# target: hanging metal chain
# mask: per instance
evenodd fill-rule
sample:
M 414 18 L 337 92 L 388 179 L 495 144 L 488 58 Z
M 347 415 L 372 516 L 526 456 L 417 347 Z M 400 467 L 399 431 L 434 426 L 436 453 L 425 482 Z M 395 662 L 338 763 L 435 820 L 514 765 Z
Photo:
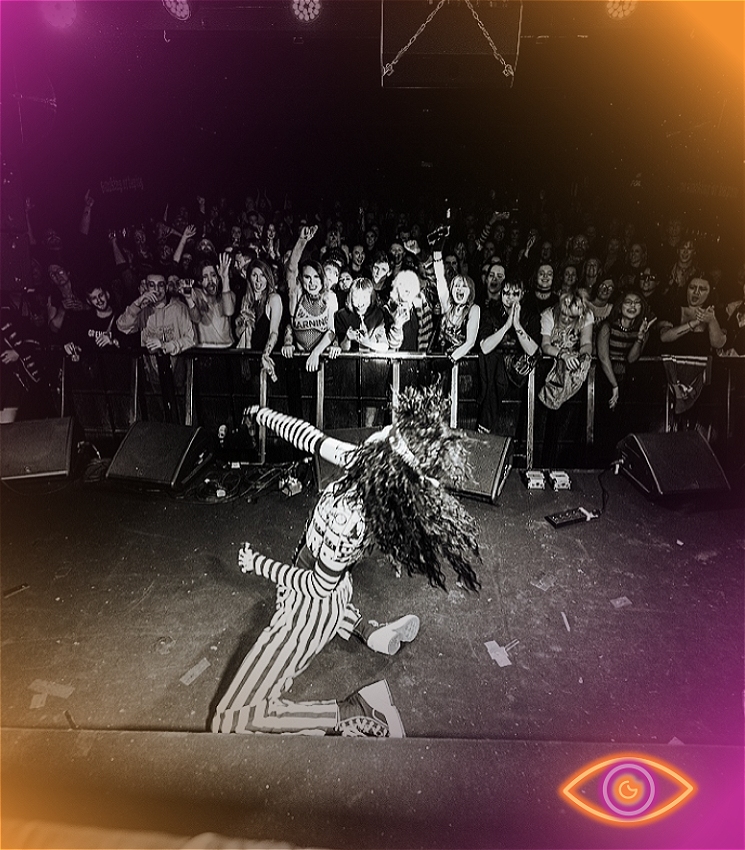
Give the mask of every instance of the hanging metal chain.
M 408 42 L 398 53 L 392 61 L 383 66 L 383 77 L 390 75 L 394 72 L 394 67 L 422 33 L 441 8 L 449 0 L 439 0 L 438 4 Z M 501 55 L 489 33 L 472 4 L 471 0 L 464 0 L 481 31 L 490 46 L 495 59 L 502 63 L 504 76 L 514 78 L 514 68 Z
M 470 10 L 480 29 L 489 44 L 495 59 L 501 62 L 503 69 L 503 75 L 507 77 L 514 77 L 514 69 L 503 57 L 499 52 L 495 44 L 473 6 L 470 0 L 465 0 L 466 5 Z
M 393 73 L 395 66 L 406 51 L 411 47 L 427 26 L 443 6 L 447 0 L 439 0 L 438 4 L 434 10 L 430 13 L 424 22 L 410 39 L 408 43 L 400 50 L 394 59 L 383 67 L 383 77 L 387 76 Z M 465 1 L 470 5 L 470 0 Z

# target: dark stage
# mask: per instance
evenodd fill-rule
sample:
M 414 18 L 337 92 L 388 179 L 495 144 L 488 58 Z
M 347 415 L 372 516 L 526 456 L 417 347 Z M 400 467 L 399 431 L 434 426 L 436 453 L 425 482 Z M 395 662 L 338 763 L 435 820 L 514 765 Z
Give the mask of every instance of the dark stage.
M 382 620 L 410 611 L 421 617 L 421 634 L 392 658 L 374 653 L 358 642 L 333 641 L 289 692 L 293 699 L 337 699 L 378 678 L 387 679 L 409 737 L 402 741 L 257 736 L 215 736 L 205 733 L 211 708 L 227 674 L 271 617 L 275 589 L 265 579 L 239 574 L 235 559 L 242 540 L 277 558 L 290 559 L 316 492 L 312 485 L 290 499 L 273 487 L 262 493 L 221 503 L 132 491 L 110 481 L 78 480 L 53 484 L 5 482 L 2 488 L 2 818 L 190 835 L 206 832 L 315 847 L 743 847 L 743 511 L 732 493 L 671 504 L 651 502 L 625 477 L 603 476 L 610 497 L 603 517 L 555 531 L 543 517 L 578 505 L 599 509 L 602 494 L 596 473 L 572 472 L 572 491 L 529 491 L 513 470 L 496 505 L 467 500 L 482 532 L 481 594 L 431 589 L 422 578 L 396 577 L 384 558 L 375 554 L 354 569 L 355 601 L 365 615 Z M 596 759 L 630 752 L 660 761 L 691 779 L 698 792 L 667 817 L 632 830 L 580 815 L 558 792 L 571 776 Z M 508 665 L 500 666 L 485 646 L 492 641 L 507 649 Z

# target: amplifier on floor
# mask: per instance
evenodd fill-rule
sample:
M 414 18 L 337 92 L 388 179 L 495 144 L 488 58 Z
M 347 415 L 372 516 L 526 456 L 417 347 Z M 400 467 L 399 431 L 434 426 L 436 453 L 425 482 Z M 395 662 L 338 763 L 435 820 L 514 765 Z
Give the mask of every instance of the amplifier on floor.
M 0 424 L 0 476 L 3 480 L 67 478 L 72 474 L 73 458 L 77 456 L 78 441 L 83 439 L 82 431 L 73 418 L 69 418 L 33 420 Z
M 466 432 L 466 446 L 472 471 L 471 477 L 462 484 L 451 489 L 462 495 L 496 503 L 511 469 L 514 447 L 512 437 L 474 432 Z
M 665 433 L 630 434 L 618 444 L 617 450 L 622 472 L 629 478 L 645 493 L 653 498 L 730 490 L 728 481 L 717 459 L 707 441 L 695 430 Z
M 215 453 L 215 436 L 203 428 L 167 423 L 139 421 L 132 425 L 113 458 L 107 472 L 107 479 L 155 488 L 178 490 L 190 484 L 212 459 Z

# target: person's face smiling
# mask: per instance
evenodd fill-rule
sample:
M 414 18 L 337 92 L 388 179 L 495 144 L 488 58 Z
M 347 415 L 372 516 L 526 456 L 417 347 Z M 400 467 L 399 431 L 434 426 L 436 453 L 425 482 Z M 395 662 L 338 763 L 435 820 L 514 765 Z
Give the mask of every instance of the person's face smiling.
M 453 280 L 451 286 L 451 296 L 455 304 L 460 306 L 466 303 L 470 294 L 470 289 L 465 279 L 461 276 L 456 276 Z
M 544 265 L 539 267 L 537 274 L 536 287 L 537 292 L 546 295 L 551 292 L 553 285 L 553 268 L 549 265 Z
M 323 287 L 323 282 L 317 271 L 312 266 L 304 266 L 302 273 L 302 285 L 307 294 L 313 297 L 317 297 L 321 294 Z
M 686 241 L 678 248 L 678 258 L 681 263 L 686 264 L 691 262 L 695 253 L 695 248 L 692 242 Z
M 637 316 L 641 314 L 642 308 L 641 300 L 637 295 L 629 294 L 624 297 L 621 306 L 621 313 L 624 318 L 628 320 L 634 320 Z

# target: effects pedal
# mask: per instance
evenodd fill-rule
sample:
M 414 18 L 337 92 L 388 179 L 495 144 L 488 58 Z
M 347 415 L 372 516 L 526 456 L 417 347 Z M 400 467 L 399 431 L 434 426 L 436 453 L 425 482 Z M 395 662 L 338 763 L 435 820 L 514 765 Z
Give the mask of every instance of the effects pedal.
M 560 528 L 565 526 L 588 521 L 598 518 L 600 514 L 598 511 L 589 511 L 582 507 L 577 508 L 554 514 L 547 515 L 545 518 L 554 528 Z
M 551 481 L 552 488 L 557 491 L 560 490 L 571 490 L 571 481 L 567 473 L 562 471 L 549 471 L 549 477 Z
M 540 489 L 542 490 L 546 488 L 546 481 L 544 473 L 539 470 L 526 470 L 523 475 L 526 486 L 528 490 Z

